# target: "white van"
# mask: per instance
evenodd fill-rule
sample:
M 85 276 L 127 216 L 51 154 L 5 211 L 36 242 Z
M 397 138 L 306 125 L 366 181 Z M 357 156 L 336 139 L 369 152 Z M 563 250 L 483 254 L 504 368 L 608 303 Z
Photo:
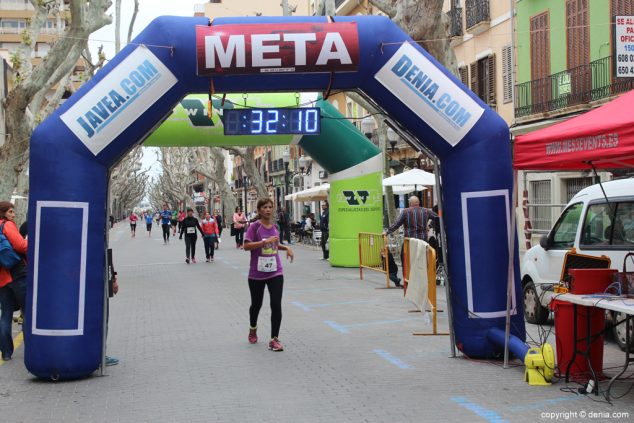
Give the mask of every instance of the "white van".
M 528 250 L 523 259 L 521 268 L 525 317 L 529 323 L 544 324 L 550 315 L 548 307 L 553 291 L 553 286 L 559 282 L 565 254 L 573 247 L 581 254 L 595 256 L 605 255 L 611 259 L 611 268 L 622 270 L 625 255 L 634 250 L 634 177 L 590 186 L 577 193 L 570 201 L 549 233 L 541 238 L 539 244 Z M 625 344 L 625 325 L 617 325 L 615 329 L 615 338 L 622 348 Z M 628 270 L 634 271 L 634 261 L 629 264 Z M 621 321 L 620 316 L 614 316 Z

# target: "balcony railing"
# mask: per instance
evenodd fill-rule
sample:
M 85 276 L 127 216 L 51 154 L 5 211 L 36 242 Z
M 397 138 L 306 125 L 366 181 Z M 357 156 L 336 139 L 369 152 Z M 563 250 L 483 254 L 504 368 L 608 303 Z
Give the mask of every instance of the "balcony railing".
M 612 70 L 612 57 L 608 56 L 578 67 L 559 72 L 544 78 L 530 81 L 516 85 L 515 94 L 515 117 L 518 118 L 538 114 L 552 112 L 574 106 L 588 103 L 628 91 L 634 88 L 634 78 L 614 78 Z
M 454 7 L 447 12 L 450 19 L 450 37 L 455 37 L 464 35 L 463 34 L 462 19 L 462 8 L 458 7 Z
M 33 11 L 34 9 L 33 5 L 29 2 L 26 2 L 22 0 L 2 0 L 0 3 L 0 10 L 26 10 Z
M 490 22 L 490 15 L 489 0 L 466 0 L 465 6 L 466 12 L 466 28 L 468 29 L 473 27 L 477 25 L 482 22 Z

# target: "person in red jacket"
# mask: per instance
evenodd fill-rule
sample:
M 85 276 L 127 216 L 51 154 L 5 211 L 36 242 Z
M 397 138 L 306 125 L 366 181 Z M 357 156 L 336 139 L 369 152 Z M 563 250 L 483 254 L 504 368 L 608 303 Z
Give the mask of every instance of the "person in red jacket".
M 0 351 L 2 356 L 2 360 L 7 361 L 11 359 L 13 354 L 14 349 L 12 335 L 12 323 L 14 310 L 23 309 L 25 305 L 26 293 L 26 261 L 24 260 L 11 269 L 0 267 Z M 15 222 L 15 212 L 13 203 L 5 201 L 0 201 L 0 223 L 3 233 L 9 241 L 16 253 L 26 257 L 28 241 L 21 236 Z
M 205 251 L 206 258 L 206 262 L 214 261 L 214 251 L 216 246 L 218 242 L 219 232 L 218 225 L 215 219 L 211 217 L 210 213 L 205 213 L 204 218 L 201 223 L 201 225 L 203 232 L 203 239 Z

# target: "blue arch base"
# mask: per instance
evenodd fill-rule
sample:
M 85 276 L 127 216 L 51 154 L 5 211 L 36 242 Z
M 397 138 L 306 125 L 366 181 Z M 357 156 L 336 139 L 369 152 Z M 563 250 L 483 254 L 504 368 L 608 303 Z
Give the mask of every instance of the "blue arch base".
M 196 76 L 196 25 L 209 26 L 207 18 L 159 17 L 129 45 L 34 131 L 31 143 L 30 170 L 31 182 L 29 228 L 33 228 L 29 246 L 29 274 L 25 331 L 25 365 L 37 377 L 66 379 L 87 376 L 100 366 L 105 269 L 105 237 L 108 169 L 133 146 L 145 138 L 186 94 L 208 92 L 211 78 Z M 450 271 L 453 285 L 452 301 L 457 346 L 470 357 L 493 357 L 500 351 L 485 335 L 491 327 L 504 327 L 512 183 L 512 175 L 508 128 L 502 119 L 475 96 L 387 18 L 378 16 L 337 17 L 337 23 L 354 23 L 358 45 L 358 63 L 342 72 L 322 73 L 276 72 L 213 76 L 215 92 L 299 91 L 360 89 L 370 96 L 416 138 L 421 141 L 441 159 Z M 328 28 L 325 17 L 245 17 L 214 19 L 213 27 L 230 24 L 255 25 L 270 33 L 272 24 L 294 23 L 304 25 L 308 34 L 317 26 Z M 524 341 L 524 322 L 519 298 L 520 284 L 516 276 L 512 333 Z M 518 260 L 514 259 L 515 275 L 519 275 Z

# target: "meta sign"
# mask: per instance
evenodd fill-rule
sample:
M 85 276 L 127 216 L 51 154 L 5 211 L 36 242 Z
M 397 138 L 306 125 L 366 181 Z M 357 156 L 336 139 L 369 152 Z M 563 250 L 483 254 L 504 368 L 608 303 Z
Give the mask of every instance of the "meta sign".
M 196 26 L 197 58 L 197 75 L 240 74 L 294 72 L 298 73 L 356 71 L 359 63 L 359 42 L 356 22 L 349 23 L 306 23 L 200 26 Z
M 616 77 L 634 77 L 634 16 L 616 16 L 615 19 L 614 41 L 613 45 L 615 50 L 614 55 L 615 64 L 614 68 Z

